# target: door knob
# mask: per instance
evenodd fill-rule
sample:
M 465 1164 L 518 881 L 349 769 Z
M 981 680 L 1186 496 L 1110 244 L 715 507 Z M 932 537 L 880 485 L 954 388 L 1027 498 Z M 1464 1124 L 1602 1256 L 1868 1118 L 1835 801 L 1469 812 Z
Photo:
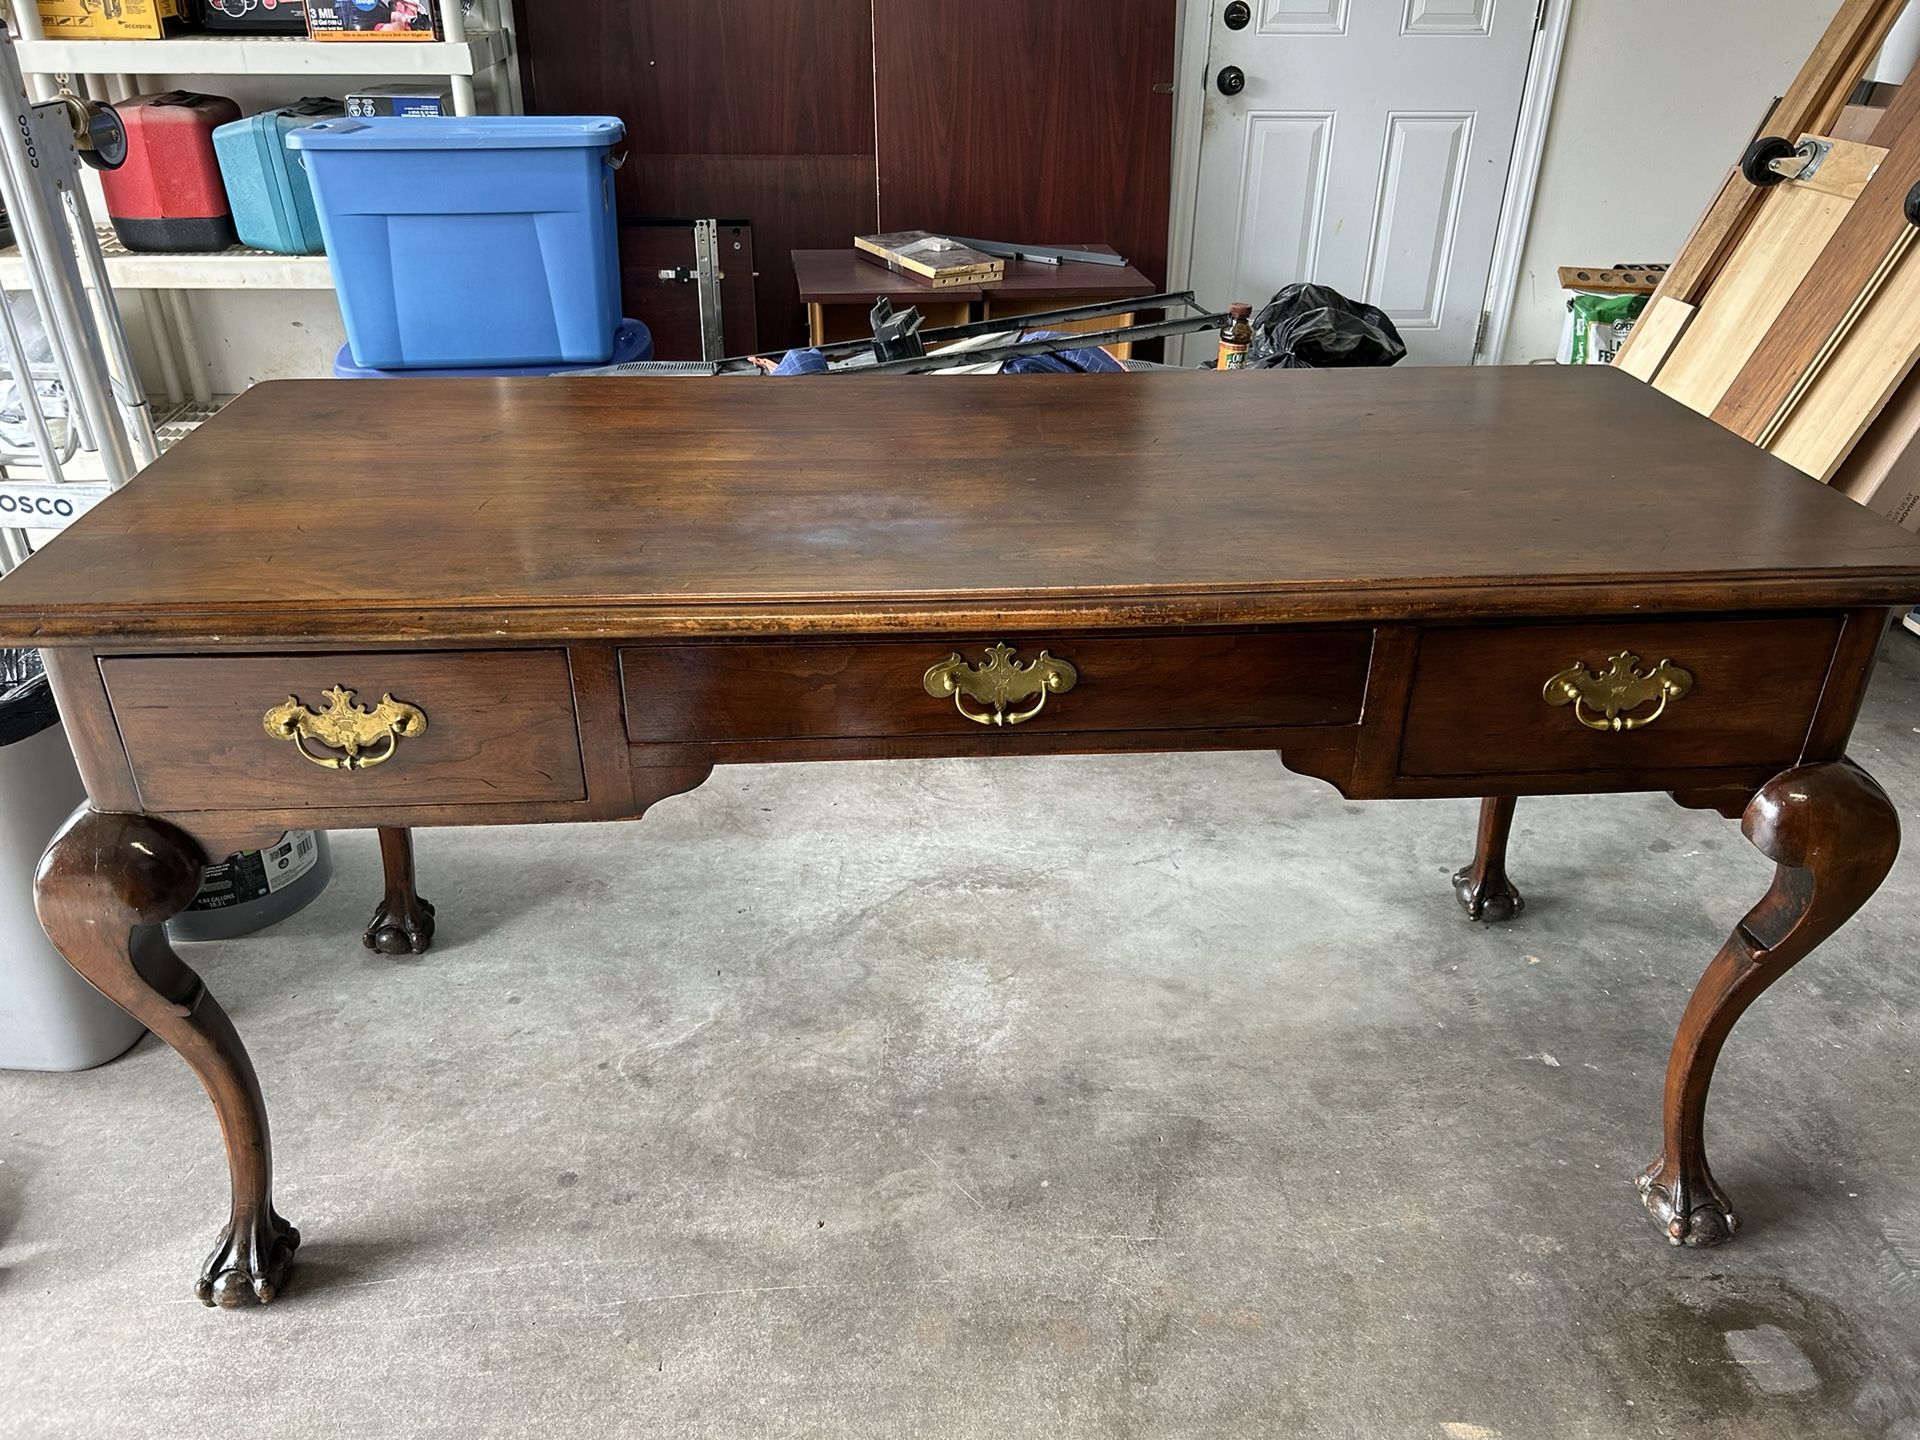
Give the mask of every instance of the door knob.
M 1230 96 L 1237 95 L 1245 88 L 1246 78 L 1242 68 L 1229 65 L 1221 68 L 1217 75 L 1217 87 L 1223 95 Z

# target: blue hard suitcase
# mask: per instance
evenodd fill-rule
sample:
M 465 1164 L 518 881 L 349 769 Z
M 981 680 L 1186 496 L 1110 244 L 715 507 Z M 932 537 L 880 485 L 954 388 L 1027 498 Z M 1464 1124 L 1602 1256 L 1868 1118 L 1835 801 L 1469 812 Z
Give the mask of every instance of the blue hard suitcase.
M 230 202 L 236 231 L 243 245 L 284 254 L 312 255 L 324 253 L 324 244 L 315 201 L 305 167 L 286 144 L 287 134 L 307 125 L 345 114 L 341 101 L 310 97 L 288 105 L 216 127 L 211 138 Z

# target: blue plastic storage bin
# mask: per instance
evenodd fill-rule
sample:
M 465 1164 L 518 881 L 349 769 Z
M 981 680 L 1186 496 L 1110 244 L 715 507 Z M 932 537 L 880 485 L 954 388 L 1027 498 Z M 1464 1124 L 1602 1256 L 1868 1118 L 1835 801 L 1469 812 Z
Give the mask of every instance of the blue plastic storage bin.
M 212 131 L 212 141 L 241 244 L 283 254 L 312 255 L 321 253 L 325 244 L 307 172 L 287 147 L 287 136 L 294 130 L 346 112 L 338 100 L 310 97 L 293 104 L 222 125 Z
M 363 367 L 390 369 L 497 367 L 609 361 L 621 316 L 612 149 L 625 135 L 618 118 L 504 116 L 457 118 L 369 117 L 322 121 L 288 136 L 309 171 L 352 356 Z
M 344 379 L 496 377 L 505 376 L 549 376 L 596 368 L 599 362 L 480 367 L 390 370 L 361 366 L 354 361 L 350 347 L 342 346 L 336 357 L 333 368 L 334 377 Z M 615 332 L 613 350 L 606 364 L 621 364 L 651 360 L 655 354 L 650 329 L 638 320 L 623 319 Z

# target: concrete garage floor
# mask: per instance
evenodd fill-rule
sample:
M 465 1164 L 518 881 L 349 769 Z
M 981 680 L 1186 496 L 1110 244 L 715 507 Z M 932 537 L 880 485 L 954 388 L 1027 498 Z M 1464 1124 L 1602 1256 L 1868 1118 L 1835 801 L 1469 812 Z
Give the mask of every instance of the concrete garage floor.
M 371 835 L 338 837 L 339 876 L 319 903 L 264 937 L 190 952 L 254 1051 L 277 1131 L 281 1208 L 307 1236 L 289 1291 L 266 1311 L 203 1311 L 189 1285 L 226 1203 L 214 1121 L 187 1069 L 153 1041 L 83 1076 L 0 1075 L 0 1433 L 10 1436 L 762 1436 L 953 1436 L 1920 1437 L 1919 844 L 1865 913 L 1747 1015 L 1723 1060 L 1710 1114 L 1712 1153 L 1748 1228 L 1723 1251 L 1669 1249 L 1629 1183 L 1658 1146 L 1657 1101 L 1671 1031 L 1692 981 L 1770 874 L 1733 824 L 1647 795 L 1524 802 L 1513 853 L 1529 909 L 1509 928 L 1476 929 L 1456 912 L 1446 877 L 1469 854 L 1471 803 L 1350 804 L 1263 754 L 735 769 L 629 827 L 427 832 L 419 848 L 442 939 L 421 962 L 377 959 L 356 942 L 378 887 Z M 1854 748 L 1920 831 L 1920 641 L 1896 629 Z

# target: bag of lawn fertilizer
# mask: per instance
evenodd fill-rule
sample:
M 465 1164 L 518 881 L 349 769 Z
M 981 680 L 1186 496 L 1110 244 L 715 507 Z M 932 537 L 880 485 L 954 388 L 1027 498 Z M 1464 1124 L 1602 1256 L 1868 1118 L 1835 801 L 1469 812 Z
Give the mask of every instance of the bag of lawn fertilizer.
M 1567 302 L 1567 317 L 1558 358 L 1562 364 L 1611 364 L 1620 346 L 1651 297 L 1645 294 L 1633 294 L 1574 292 Z

